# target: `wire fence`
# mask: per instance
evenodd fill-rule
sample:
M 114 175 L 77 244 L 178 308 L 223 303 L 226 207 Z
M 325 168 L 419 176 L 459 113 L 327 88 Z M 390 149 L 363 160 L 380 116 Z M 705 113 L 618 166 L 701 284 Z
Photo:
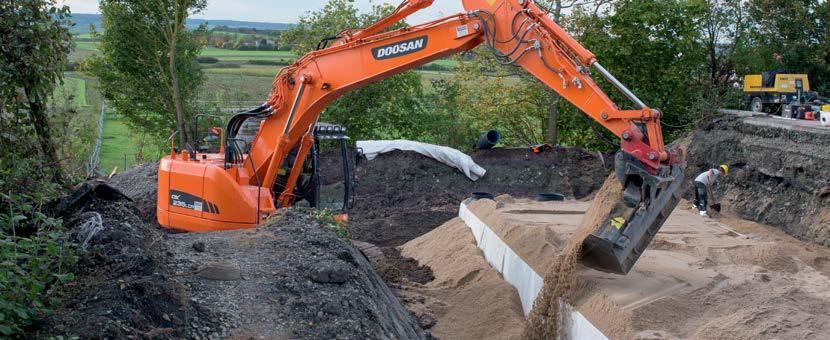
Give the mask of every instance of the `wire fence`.
M 97 169 L 100 164 L 100 155 L 103 138 L 104 117 L 105 113 L 105 102 L 101 101 L 101 109 L 99 117 L 98 126 L 97 137 L 95 141 L 95 145 L 91 154 L 90 160 L 87 166 L 87 176 L 91 177 Z

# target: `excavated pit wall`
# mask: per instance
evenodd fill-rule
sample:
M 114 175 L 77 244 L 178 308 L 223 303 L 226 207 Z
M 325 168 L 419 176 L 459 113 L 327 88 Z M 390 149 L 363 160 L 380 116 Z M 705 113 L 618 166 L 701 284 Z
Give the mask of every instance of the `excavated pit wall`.
M 534 197 L 539 193 L 554 192 L 563 194 L 570 198 L 583 199 L 599 189 L 613 165 L 613 155 L 585 151 L 573 148 L 557 148 L 552 152 L 534 155 L 529 149 L 506 149 L 480 150 L 471 154 L 475 162 L 487 170 L 486 175 L 474 183 L 455 169 L 416 153 L 399 151 L 381 155 L 372 161 L 364 161 L 357 165 L 356 203 L 350 213 L 350 229 L 354 238 L 384 247 L 394 247 L 399 246 L 428 232 L 457 216 L 459 203 L 475 192 L 482 191 L 497 195 L 508 194 L 518 197 Z
M 720 197 L 724 212 L 733 213 L 741 218 L 777 227 L 802 240 L 830 246 L 830 129 L 793 129 L 787 122 L 768 117 L 743 118 L 729 115 L 723 115 L 708 119 L 696 130 L 681 142 L 688 146 L 689 156 L 689 166 L 686 176 L 690 183 L 697 174 L 720 163 L 732 165 L 732 173 L 721 180 L 716 195 Z M 686 195 L 691 200 L 693 190 L 690 184 Z

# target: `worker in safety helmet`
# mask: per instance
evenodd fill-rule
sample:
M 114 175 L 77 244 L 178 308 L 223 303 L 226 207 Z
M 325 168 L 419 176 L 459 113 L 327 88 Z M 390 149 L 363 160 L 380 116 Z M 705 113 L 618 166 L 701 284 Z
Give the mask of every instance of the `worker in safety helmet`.
M 729 167 L 726 165 L 720 165 L 719 167 L 710 169 L 698 175 L 694 181 L 695 195 L 694 208 L 698 209 L 701 216 L 708 217 L 708 199 L 710 196 L 714 199 L 713 193 L 716 187 L 718 179 L 721 175 L 728 175 L 729 171 Z

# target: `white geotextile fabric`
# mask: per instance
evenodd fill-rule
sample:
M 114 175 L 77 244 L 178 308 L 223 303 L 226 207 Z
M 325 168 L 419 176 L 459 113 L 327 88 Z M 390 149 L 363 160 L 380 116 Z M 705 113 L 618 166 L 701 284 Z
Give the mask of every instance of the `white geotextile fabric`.
M 484 176 L 486 172 L 486 170 L 474 162 L 472 158 L 458 150 L 448 147 L 406 140 L 375 140 L 371 141 L 357 141 L 357 147 L 360 148 L 368 160 L 372 160 L 381 154 L 398 150 L 403 151 L 412 151 L 434 159 L 449 166 L 456 168 L 462 172 L 470 179 L 475 181 Z
M 468 209 L 466 204 L 462 201 L 459 211 L 459 216 L 471 230 L 478 246 L 482 251 L 486 259 L 491 266 L 502 274 L 504 280 L 516 288 L 519 294 L 525 316 L 528 316 L 543 285 L 543 278 L 537 273 L 522 259 L 482 221 Z M 567 333 L 570 339 L 593 339 L 604 340 L 608 339 L 580 313 L 575 310 L 571 306 L 567 305 L 562 308 L 570 314 L 569 323 L 570 328 Z
M 538 274 L 525 262 L 485 224 L 467 208 L 466 204 L 462 203 L 460 207 L 459 216 L 470 228 L 473 233 L 479 248 L 483 251 L 485 258 L 492 267 L 502 274 L 505 280 L 517 289 L 519 294 L 525 316 L 529 315 L 536 297 L 543 286 L 543 278 Z

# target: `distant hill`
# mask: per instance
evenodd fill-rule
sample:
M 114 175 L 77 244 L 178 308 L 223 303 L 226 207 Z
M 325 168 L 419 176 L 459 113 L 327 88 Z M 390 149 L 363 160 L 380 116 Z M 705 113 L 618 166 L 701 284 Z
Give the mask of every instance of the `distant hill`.
M 194 28 L 206 23 L 208 27 L 225 26 L 233 28 L 251 28 L 267 30 L 285 30 L 291 28 L 293 24 L 281 23 L 268 23 L 230 20 L 214 19 L 187 19 L 187 27 Z M 72 33 L 79 34 L 89 33 L 89 25 L 92 24 L 99 30 L 101 26 L 101 14 L 72 13 L 71 19 L 76 24 L 72 29 Z

